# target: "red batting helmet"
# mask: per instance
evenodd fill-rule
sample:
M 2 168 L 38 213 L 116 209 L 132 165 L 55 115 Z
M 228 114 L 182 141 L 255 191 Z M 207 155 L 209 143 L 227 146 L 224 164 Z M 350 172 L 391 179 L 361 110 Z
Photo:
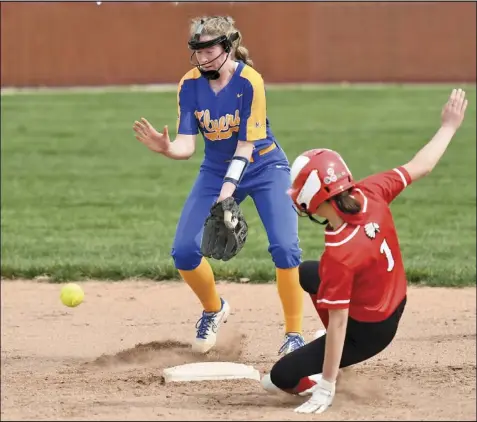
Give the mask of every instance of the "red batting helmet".
M 353 187 L 355 183 L 351 173 L 341 156 L 335 151 L 328 149 L 313 149 L 303 153 L 295 159 L 291 168 L 292 186 L 288 192 L 292 199 L 297 212 L 301 215 L 310 215 L 315 213 L 318 208 L 323 202 L 336 195 Z

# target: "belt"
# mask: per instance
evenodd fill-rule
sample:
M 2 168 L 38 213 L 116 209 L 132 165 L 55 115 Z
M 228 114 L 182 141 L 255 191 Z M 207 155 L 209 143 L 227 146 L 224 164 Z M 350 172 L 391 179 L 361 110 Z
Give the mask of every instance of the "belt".
M 260 150 L 255 154 L 258 154 L 260 156 L 262 156 L 274 150 L 277 146 L 275 142 L 274 143 L 267 147 Z M 254 162 L 253 153 L 249 161 L 252 163 Z
M 258 151 L 254 151 L 250 159 L 250 163 L 253 163 L 254 161 L 254 155 L 262 156 L 272 151 L 277 148 L 277 146 L 275 142 L 274 143 Z M 230 162 L 232 160 L 226 160 L 226 162 Z

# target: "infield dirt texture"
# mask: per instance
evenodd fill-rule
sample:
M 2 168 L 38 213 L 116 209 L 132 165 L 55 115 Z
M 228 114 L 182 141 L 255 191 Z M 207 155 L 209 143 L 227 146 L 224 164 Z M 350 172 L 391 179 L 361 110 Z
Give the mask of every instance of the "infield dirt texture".
M 2 411 L 2 420 L 469 420 L 476 420 L 476 288 L 450 289 L 422 287 L 410 289 L 408 305 L 395 341 L 380 355 L 345 372 L 340 382 L 334 406 L 323 416 L 298 416 L 292 410 L 305 399 L 288 396 L 270 396 L 254 381 L 205 382 L 163 385 L 161 377 L 162 369 L 168 366 L 202 360 L 190 352 L 189 346 L 200 311 L 198 303 L 185 284 L 135 281 L 114 283 L 88 282 L 83 284 L 86 294 L 85 302 L 76 309 L 65 308 L 58 299 L 60 285 L 24 281 L 2 283 Z M 263 374 L 269 371 L 275 360 L 282 334 L 280 305 L 275 285 L 220 284 L 219 289 L 232 305 L 232 315 L 220 332 L 219 346 L 207 359 L 240 362 L 253 365 Z M 322 328 L 310 301 L 306 300 L 305 335 L 309 341 L 316 329 Z

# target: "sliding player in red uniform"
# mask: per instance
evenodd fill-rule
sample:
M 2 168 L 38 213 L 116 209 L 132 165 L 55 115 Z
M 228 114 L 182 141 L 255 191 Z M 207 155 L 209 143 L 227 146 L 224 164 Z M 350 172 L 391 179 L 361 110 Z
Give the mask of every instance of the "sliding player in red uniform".
M 312 394 L 311 399 L 294 410 L 300 413 L 321 413 L 331 405 L 335 394 L 335 385 L 339 369 L 365 361 L 383 351 L 393 340 L 406 304 L 407 282 L 397 235 L 389 205 L 407 186 L 430 173 L 440 159 L 463 120 L 467 104 L 464 92 L 460 89 L 452 92 L 442 111 L 440 128 L 432 139 L 406 164 L 355 183 L 349 169 L 338 153 L 325 149 L 317 149 L 305 152 L 296 159 L 292 166 L 293 185 L 289 192 L 298 211 L 316 221 L 315 215 L 325 219 L 325 249 L 320 261 L 306 261 L 300 265 L 300 284 L 309 295 L 326 329 L 326 334 L 280 359 L 262 380 L 263 387 L 271 392 L 278 389 L 294 394 Z

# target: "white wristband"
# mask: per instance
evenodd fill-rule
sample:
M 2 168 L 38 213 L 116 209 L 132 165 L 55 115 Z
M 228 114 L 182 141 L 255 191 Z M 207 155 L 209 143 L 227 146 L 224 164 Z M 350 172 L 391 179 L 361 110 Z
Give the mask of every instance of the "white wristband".
M 248 167 L 249 161 L 244 157 L 238 156 L 234 156 L 229 166 L 226 174 L 224 178 L 224 182 L 230 182 L 237 186 L 242 179 L 247 167 Z

